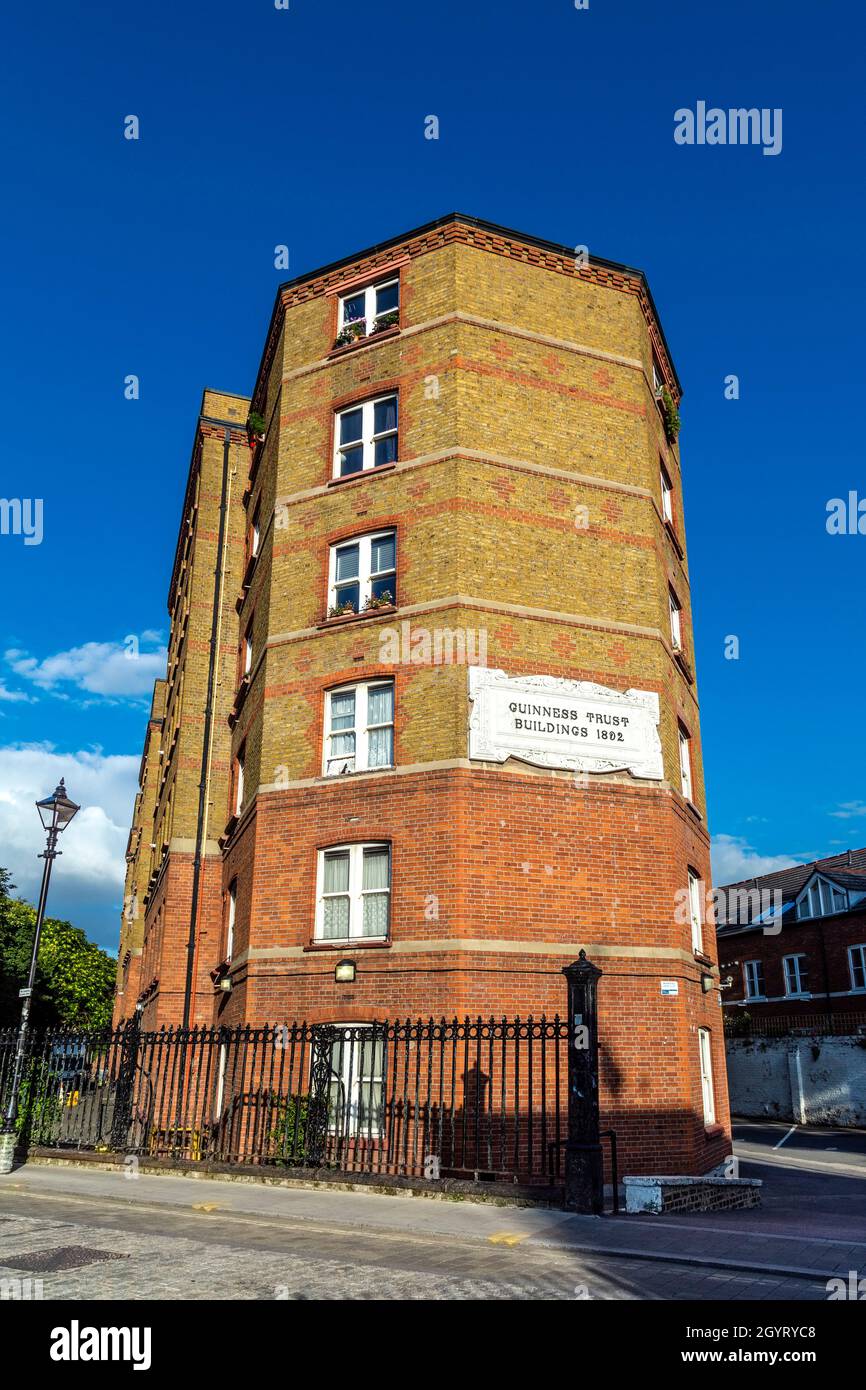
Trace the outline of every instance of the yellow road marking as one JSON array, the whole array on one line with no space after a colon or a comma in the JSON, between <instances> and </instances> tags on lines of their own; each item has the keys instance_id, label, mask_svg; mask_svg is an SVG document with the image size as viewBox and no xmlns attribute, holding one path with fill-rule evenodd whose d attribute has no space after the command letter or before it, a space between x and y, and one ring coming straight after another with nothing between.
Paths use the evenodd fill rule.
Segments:
<instances>
[{"instance_id":1,"label":"yellow road marking","mask_svg":"<svg viewBox=\"0 0 866 1390\"><path fill-rule=\"evenodd\" d=\"M489 1243L511 1246L517 1245L528 1238L528 1234L517 1234L509 1232L500 1232L488 1237Z\"/></svg>"},{"instance_id":2,"label":"yellow road marking","mask_svg":"<svg viewBox=\"0 0 866 1390\"><path fill-rule=\"evenodd\" d=\"M192 1209L198 1211L209 1213L221 1209L217 1204L211 1204L206 1203L202 1204L193 1204Z\"/></svg>"}]
</instances>

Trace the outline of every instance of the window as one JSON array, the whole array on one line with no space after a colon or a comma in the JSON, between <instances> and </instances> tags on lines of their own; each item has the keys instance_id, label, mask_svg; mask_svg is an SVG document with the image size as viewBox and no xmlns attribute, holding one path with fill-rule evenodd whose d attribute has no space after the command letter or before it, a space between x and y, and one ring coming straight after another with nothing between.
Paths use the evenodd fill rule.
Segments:
<instances>
[{"instance_id":1,"label":"window","mask_svg":"<svg viewBox=\"0 0 866 1390\"><path fill-rule=\"evenodd\" d=\"M329 599L330 609L360 612L366 608L396 602L396 532L390 531L359 538L348 543L331 546Z\"/></svg>"},{"instance_id":2,"label":"window","mask_svg":"<svg viewBox=\"0 0 866 1390\"><path fill-rule=\"evenodd\" d=\"M220 1045L217 1073L217 1082L214 1100L214 1121L218 1122L222 1115L225 1093L225 1086L228 1056L228 1044L223 1041Z\"/></svg>"},{"instance_id":3,"label":"window","mask_svg":"<svg viewBox=\"0 0 866 1390\"><path fill-rule=\"evenodd\" d=\"M664 374L655 353L653 353L652 361L653 387L654 395L658 400L665 385L665 379Z\"/></svg>"},{"instance_id":4,"label":"window","mask_svg":"<svg viewBox=\"0 0 866 1390\"><path fill-rule=\"evenodd\" d=\"M235 796L234 815L239 816L243 807L244 793L245 753L245 743L239 748L236 760L235 775Z\"/></svg>"},{"instance_id":5,"label":"window","mask_svg":"<svg viewBox=\"0 0 866 1390\"><path fill-rule=\"evenodd\" d=\"M680 724L678 730L678 737L681 783L682 795L692 801L693 793L690 742L690 736Z\"/></svg>"},{"instance_id":6,"label":"window","mask_svg":"<svg viewBox=\"0 0 866 1390\"><path fill-rule=\"evenodd\" d=\"M337 412L335 419L335 432L334 477L346 476L394 462L397 458L398 398L396 393L366 401Z\"/></svg>"},{"instance_id":7,"label":"window","mask_svg":"<svg viewBox=\"0 0 866 1390\"><path fill-rule=\"evenodd\" d=\"M260 539L260 518L261 504L258 503L255 510L251 526L250 541L250 557L255 558L258 554Z\"/></svg>"},{"instance_id":8,"label":"window","mask_svg":"<svg viewBox=\"0 0 866 1390\"><path fill-rule=\"evenodd\" d=\"M786 994L790 996L808 994L808 957L804 954L796 954L784 957L783 962Z\"/></svg>"},{"instance_id":9,"label":"window","mask_svg":"<svg viewBox=\"0 0 866 1390\"><path fill-rule=\"evenodd\" d=\"M682 609L678 599L673 589L669 589L669 606L671 641L675 651L682 651L683 646L682 639Z\"/></svg>"},{"instance_id":10,"label":"window","mask_svg":"<svg viewBox=\"0 0 866 1390\"><path fill-rule=\"evenodd\" d=\"M703 949L702 932L702 883L700 877L690 868L688 871L689 899L692 947L693 951L702 953Z\"/></svg>"},{"instance_id":11,"label":"window","mask_svg":"<svg viewBox=\"0 0 866 1390\"><path fill-rule=\"evenodd\" d=\"M243 655L242 653L243 664L242 675L249 675L252 667L253 653L253 618L251 617L246 629L243 642Z\"/></svg>"},{"instance_id":12,"label":"window","mask_svg":"<svg viewBox=\"0 0 866 1390\"><path fill-rule=\"evenodd\" d=\"M848 947L849 966L852 990L858 992L866 990L866 945L861 944Z\"/></svg>"},{"instance_id":13,"label":"window","mask_svg":"<svg viewBox=\"0 0 866 1390\"><path fill-rule=\"evenodd\" d=\"M743 963L745 986L745 995L747 999L756 999L765 997L765 989L763 969L763 963L759 960L750 960Z\"/></svg>"},{"instance_id":14,"label":"window","mask_svg":"<svg viewBox=\"0 0 866 1390\"><path fill-rule=\"evenodd\" d=\"M228 893L226 939L224 956L226 961L231 961L233 951L234 931L236 908L237 886L237 879L230 882Z\"/></svg>"},{"instance_id":15,"label":"window","mask_svg":"<svg viewBox=\"0 0 866 1390\"><path fill-rule=\"evenodd\" d=\"M698 1033L703 1112L705 1126L715 1124L715 1112L710 1030L706 1028L699 1028Z\"/></svg>"},{"instance_id":16,"label":"window","mask_svg":"<svg viewBox=\"0 0 866 1390\"><path fill-rule=\"evenodd\" d=\"M355 938L384 940L388 937L391 868L389 844L380 843L345 846L320 851L318 874L318 905L315 935L317 940L343 942Z\"/></svg>"},{"instance_id":17,"label":"window","mask_svg":"<svg viewBox=\"0 0 866 1390\"><path fill-rule=\"evenodd\" d=\"M806 887L797 902L797 916L802 919L828 915L846 910L848 906L848 898L847 893L826 879L816 876Z\"/></svg>"},{"instance_id":18,"label":"window","mask_svg":"<svg viewBox=\"0 0 866 1390\"><path fill-rule=\"evenodd\" d=\"M664 521L673 525L673 489L671 481L663 464L660 469L661 484L662 514Z\"/></svg>"},{"instance_id":19,"label":"window","mask_svg":"<svg viewBox=\"0 0 866 1390\"><path fill-rule=\"evenodd\" d=\"M372 1024L335 1025L338 1035L330 1045L329 1132L346 1137L379 1137L384 1127L385 1038Z\"/></svg>"},{"instance_id":20,"label":"window","mask_svg":"<svg viewBox=\"0 0 866 1390\"><path fill-rule=\"evenodd\" d=\"M368 287L341 298L339 302L338 330L357 328L357 336L365 336L398 321L399 301L399 279L395 278Z\"/></svg>"},{"instance_id":21,"label":"window","mask_svg":"<svg viewBox=\"0 0 866 1390\"><path fill-rule=\"evenodd\" d=\"M326 707L324 755L324 774L334 775L391 766L394 762L394 682L360 684L326 692Z\"/></svg>"}]
</instances>

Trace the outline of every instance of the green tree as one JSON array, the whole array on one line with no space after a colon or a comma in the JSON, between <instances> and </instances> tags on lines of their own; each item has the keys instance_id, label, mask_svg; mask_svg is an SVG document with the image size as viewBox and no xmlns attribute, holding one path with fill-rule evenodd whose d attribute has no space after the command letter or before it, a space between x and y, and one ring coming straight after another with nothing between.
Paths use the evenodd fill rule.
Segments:
<instances>
[{"instance_id":1,"label":"green tree","mask_svg":"<svg viewBox=\"0 0 866 1390\"><path fill-rule=\"evenodd\" d=\"M99 1028L107 1026L111 1019L117 962L68 921L46 918L43 924L30 1021L36 1026L61 1026L73 1028ZM17 1025L20 1012L19 990L27 981L37 912L32 905L11 895L15 887L7 870L0 869L0 1027Z\"/></svg>"}]
</instances>

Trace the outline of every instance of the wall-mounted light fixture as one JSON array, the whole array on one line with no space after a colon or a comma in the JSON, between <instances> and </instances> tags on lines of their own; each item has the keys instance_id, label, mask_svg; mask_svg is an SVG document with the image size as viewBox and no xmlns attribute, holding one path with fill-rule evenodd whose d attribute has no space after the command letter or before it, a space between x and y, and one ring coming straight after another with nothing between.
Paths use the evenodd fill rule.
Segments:
<instances>
[{"instance_id":1,"label":"wall-mounted light fixture","mask_svg":"<svg viewBox=\"0 0 866 1390\"><path fill-rule=\"evenodd\" d=\"M354 983L356 978L356 965L355 960L345 959L338 962L335 967L334 976L336 983Z\"/></svg>"},{"instance_id":2,"label":"wall-mounted light fixture","mask_svg":"<svg viewBox=\"0 0 866 1390\"><path fill-rule=\"evenodd\" d=\"M710 974L702 973L701 978L701 984L702 990L705 994L710 992L714 988L715 982L714 977Z\"/></svg>"}]
</instances>

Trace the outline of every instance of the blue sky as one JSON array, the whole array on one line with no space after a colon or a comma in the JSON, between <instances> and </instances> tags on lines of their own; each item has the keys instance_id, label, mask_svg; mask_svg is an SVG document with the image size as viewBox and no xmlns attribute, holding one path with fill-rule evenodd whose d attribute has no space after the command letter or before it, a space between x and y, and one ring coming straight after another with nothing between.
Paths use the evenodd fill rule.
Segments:
<instances>
[{"instance_id":1,"label":"blue sky","mask_svg":"<svg viewBox=\"0 0 866 1390\"><path fill-rule=\"evenodd\" d=\"M0 495L43 498L43 543L0 535L5 608L0 629L0 856L25 892L34 890L40 830L31 804L65 769L70 790L88 807L70 829L51 904L114 947L122 860L143 727L143 696L160 664L168 577L201 387L250 391L278 281L456 209L646 269L684 387L682 449L710 823L722 879L865 843L862 597L864 536L826 534L827 500L866 488L862 441L864 284L859 262L863 230L863 16L853 5L733 1L723 6L600 0L577 12L572 0L407 6L392 0L219 3L71 6L50 2L6 16L2 116L3 468ZM773 158L756 147L675 145L674 111L697 104L783 109L783 149ZM289 275L274 268L274 245L289 246ZM123 399L126 374L140 376L140 400ZM123 139L124 116L139 116L140 140ZM724 399L726 375L739 376L740 400ZM423 139L428 114L440 118L440 140ZM139 662L122 656L126 637L139 638ZM724 659L727 635L740 638L739 660Z\"/></svg>"}]
</instances>

